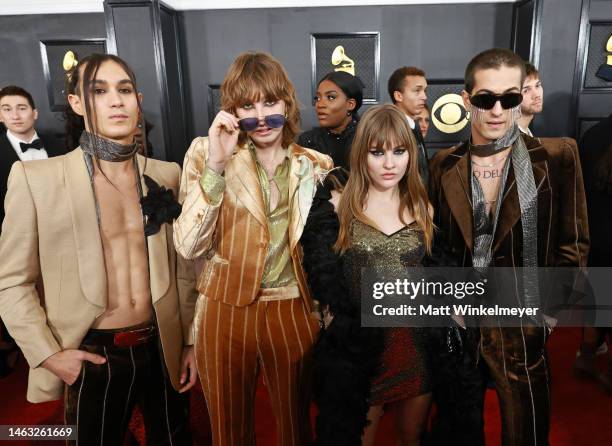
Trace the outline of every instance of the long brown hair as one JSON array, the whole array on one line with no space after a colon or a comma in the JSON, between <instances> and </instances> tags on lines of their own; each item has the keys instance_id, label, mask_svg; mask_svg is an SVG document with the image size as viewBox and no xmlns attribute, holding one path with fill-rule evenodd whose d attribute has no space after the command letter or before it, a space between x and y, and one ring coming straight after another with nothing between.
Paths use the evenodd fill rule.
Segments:
<instances>
[{"instance_id":1,"label":"long brown hair","mask_svg":"<svg viewBox=\"0 0 612 446\"><path fill-rule=\"evenodd\" d=\"M96 124L95 95L91 93L99 67L105 62L110 61L114 62L124 70L132 84L137 101L140 116L142 116L142 110L138 94L138 90L134 73L124 60L115 55L107 54L93 53L80 60L76 66L69 72L66 84L66 97L71 94L79 96L85 107L87 123L91 133L97 137L98 130ZM65 114L66 124L66 138L70 151L79 145L80 136L85 127L84 118L73 111L69 106ZM105 173L100 164L99 159L98 138L94 137L92 141L94 152L93 162L108 182L116 187ZM143 176L148 162L145 155L144 170L139 174Z\"/></svg>"},{"instance_id":2,"label":"long brown hair","mask_svg":"<svg viewBox=\"0 0 612 446\"><path fill-rule=\"evenodd\" d=\"M239 55L230 67L221 85L221 108L226 111L235 114L237 108L248 102L256 102L261 99L268 100L283 100L286 107L286 121L282 133L282 147L287 147L293 142L300 131L300 119L299 104L294 87L289 79L286 71L280 62L269 54L258 52L247 52ZM243 145L246 140L246 132L240 131L238 143Z\"/></svg>"},{"instance_id":3,"label":"long brown hair","mask_svg":"<svg viewBox=\"0 0 612 446\"><path fill-rule=\"evenodd\" d=\"M429 212L429 202L426 188L418 171L418 156L416 139L408 125L405 115L393 105L384 105L371 108L365 113L360 121L351 147L350 156L351 172L338 206L338 215L340 223L339 234L334 249L343 254L351 245L351 227L355 219L374 227L379 226L364 214L364 207L371 182L367 169L367 158L372 147L382 147L391 143L408 149L409 159L405 175L398 184L400 196L400 205L398 210L400 221L405 224L404 215L405 210L409 211L423 232L426 252L431 253L434 225Z\"/></svg>"}]
</instances>

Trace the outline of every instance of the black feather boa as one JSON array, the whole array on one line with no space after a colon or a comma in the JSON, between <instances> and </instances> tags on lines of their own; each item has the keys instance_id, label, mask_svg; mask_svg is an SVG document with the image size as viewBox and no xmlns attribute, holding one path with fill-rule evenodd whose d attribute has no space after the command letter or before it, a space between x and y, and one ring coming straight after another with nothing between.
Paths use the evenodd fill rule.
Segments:
<instances>
[{"instance_id":1,"label":"black feather boa","mask_svg":"<svg viewBox=\"0 0 612 446\"><path fill-rule=\"evenodd\" d=\"M367 423L367 412L369 408L370 385L378 370L380 358L384 344L384 331L380 328L361 328L359 303L348 294L343 273L342 258L332 249L338 237L339 221L331 203L331 183L328 181L317 190L301 240L304 251L304 266L313 297L320 302L321 308L328 307L334 318L330 325L322 331L314 349L313 384L313 395L319 411L316 423L316 446L345 446L360 445L363 431Z\"/></svg>"}]
</instances>

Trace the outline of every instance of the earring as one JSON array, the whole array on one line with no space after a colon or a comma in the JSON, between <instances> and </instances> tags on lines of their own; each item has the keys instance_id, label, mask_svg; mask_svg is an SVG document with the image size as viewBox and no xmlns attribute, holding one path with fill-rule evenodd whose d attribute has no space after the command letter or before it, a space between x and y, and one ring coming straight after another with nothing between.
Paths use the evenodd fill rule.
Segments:
<instances>
[{"instance_id":1,"label":"earring","mask_svg":"<svg viewBox=\"0 0 612 446\"><path fill-rule=\"evenodd\" d=\"M351 111L347 111L347 116L351 116L352 114L352 112Z\"/></svg>"}]
</instances>

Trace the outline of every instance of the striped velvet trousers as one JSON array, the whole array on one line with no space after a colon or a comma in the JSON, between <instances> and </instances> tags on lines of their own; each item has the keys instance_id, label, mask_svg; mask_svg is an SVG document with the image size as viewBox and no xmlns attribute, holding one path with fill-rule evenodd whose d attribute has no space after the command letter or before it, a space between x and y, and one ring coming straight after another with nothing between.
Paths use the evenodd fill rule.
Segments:
<instances>
[{"instance_id":1,"label":"striped velvet trousers","mask_svg":"<svg viewBox=\"0 0 612 446\"><path fill-rule=\"evenodd\" d=\"M301 298L266 301L260 299L247 306L239 307L225 304L200 295L196 326L196 356L200 379L209 410L214 446L246 446L255 444L254 423L254 401L259 370L263 372L276 422L278 443L283 446L310 444L312 440L309 414L310 398L310 371L311 349L319 330L318 320L308 313Z\"/></svg>"}]
</instances>

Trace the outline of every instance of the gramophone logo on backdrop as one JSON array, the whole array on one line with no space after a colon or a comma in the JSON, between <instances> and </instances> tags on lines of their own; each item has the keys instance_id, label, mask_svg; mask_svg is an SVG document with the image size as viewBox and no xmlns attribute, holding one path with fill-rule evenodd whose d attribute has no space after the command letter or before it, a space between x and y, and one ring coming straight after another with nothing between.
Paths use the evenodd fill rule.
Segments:
<instances>
[{"instance_id":1,"label":"gramophone logo on backdrop","mask_svg":"<svg viewBox=\"0 0 612 446\"><path fill-rule=\"evenodd\" d=\"M612 36L611 34L608 40L606 46L607 57L606 63L601 65L596 74L596 76L608 82L612 82Z\"/></svg>"},{"instance_id":2,"label":"gramophone logo on backdrop","mask_svg":"<svg viewBox=\"0 0 612 446\"><path fill-rule=\"evenodd\" d=\"M78 63L78 57L74 51L70 50L68 50L64 55L62 62L62 66L65 72L67 73L75 67Z\"/></svg>"},{"instance_id":3,"label":"gramophone logo on backdrop","mask_svg":"<svg viewBox=\"0 0 612 446\"><path fill-rule=\"evenodd\" d=\"M449 93L438 98L435 102L432 108L431 119L435 127L442 133L451 134L460 132L467 124L469 120L469 112L465 109L462 98L459 94Z\"/></svg>"},{"instance_id":4,"label":"gramophone logo on backdrop","mask_svg":"<svg viewBox=\"0 0 612 446\"><path fill-rule=\"evenodd\" d=\"M334 67L334 71L343 71L348 73L354 76L356 75L355 66L355 62L346 55L343 45L338 45L334 50L331 57L331 62Z\"/></svg>"}]
</instances>

